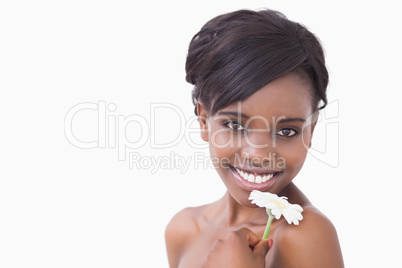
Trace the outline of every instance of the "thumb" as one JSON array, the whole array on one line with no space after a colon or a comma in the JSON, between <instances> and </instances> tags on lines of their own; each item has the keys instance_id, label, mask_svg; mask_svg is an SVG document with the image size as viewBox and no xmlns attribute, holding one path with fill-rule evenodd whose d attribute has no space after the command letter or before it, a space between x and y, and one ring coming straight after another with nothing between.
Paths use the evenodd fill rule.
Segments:
<instances>
[{"instance_id":1,"label":"thumb","mask_svg":"<svg viewBox=\"0 0 402 268\"><path fill-rule=\"evenodd\" d=\"M261 240L256 246L255 244L253 252L256 256L257 255L261 256L265 258L265 256L268 252L270 248L272 245L272 239L263 239L265 240Z\"/></svg>"}]
</instances>

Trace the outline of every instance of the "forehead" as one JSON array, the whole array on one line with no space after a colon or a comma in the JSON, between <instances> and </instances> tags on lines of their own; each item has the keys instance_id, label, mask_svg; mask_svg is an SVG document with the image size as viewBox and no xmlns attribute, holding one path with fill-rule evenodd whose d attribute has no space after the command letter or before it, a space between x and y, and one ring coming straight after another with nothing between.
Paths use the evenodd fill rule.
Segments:
<instances>
[{"instance_id":1,"label":"forehead","mask_svg":"<svg viewBox=\"0 0 402 268\"><path fill-rule=\"evenodd\" d=\"M242 102L240 104L236 103L230 105L222 110L234 110L246 114L249 116L257 115L268 116L285 116L290 117L297 116L306 118L312 114L312 106L311 83L296 72L291 72L276 79L266 85Z\"/></svg>"}]
</instances>

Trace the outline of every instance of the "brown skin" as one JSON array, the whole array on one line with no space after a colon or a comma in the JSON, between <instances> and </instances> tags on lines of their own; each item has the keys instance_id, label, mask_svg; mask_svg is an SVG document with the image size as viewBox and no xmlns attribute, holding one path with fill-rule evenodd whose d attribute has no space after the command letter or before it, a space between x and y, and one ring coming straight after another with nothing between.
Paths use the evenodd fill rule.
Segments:
<instances>
[{"instance_id":1,"label":"brown skin","mask_svg":"<svg viewBox=\"0 0 402 268\"><path fill-rule=\"evenodd\" d=\"M279 117L308 119L313 113L311 91L311 84L298 73L289 73L269 83L240 104L233 104L219 111L211 117L200 101L197 107L203 140L209 142L211 158L220 160L214 162L217 171L227 188L227 192L220 200L205 206L184 209L173 218L166 229L166 242L170 268L185 267L229 267L233 268L250 267L307 267L323 267L330 268L344 267L340 247L335 229L330 221L310 203L308 199L292 182L302 167L309 148L317 117L313 117L313 123L304 127L303 122L296 121L277 123ZM280 174L272 179L273 184L262 190L288 197L289 202L303 206L303 219L298 226L288 224L283 218L273 221L268 239L261 241L268 217L264 208L259 208L248 200L250 189L246 189L239 184L230 165L244 170L255 171L273 170ZM228 115L221 112L238 112L240 107L241 113L250 118ZM227 123L229 118L233 123Z\"/></svg>"}]
</instances>

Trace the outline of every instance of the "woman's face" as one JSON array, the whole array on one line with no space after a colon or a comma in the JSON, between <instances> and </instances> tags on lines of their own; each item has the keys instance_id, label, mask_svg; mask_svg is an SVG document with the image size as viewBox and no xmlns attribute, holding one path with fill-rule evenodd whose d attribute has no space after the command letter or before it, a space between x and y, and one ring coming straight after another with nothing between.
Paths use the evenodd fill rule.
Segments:
<instances>
[{"instance_id":1,"label":"woman's face","mask_svg":"<svg viewBox=\"0 0 402 268\"><path fill-rule=\"evenodd\" d=\"M239 203L246 206L252 206L248 198L251 190L267 191L278 195L293 179L301 169L310 146L314 127L317 117L313 115L311 91L311 83L297 73L292 72L273 81L263 87L244 101L230 105L220 110L213 116L208 116L208 112L202 107L202 103L198 103L198 113L200 117L200 125L202 129L202 138L209 143L211 157L215 167L232 197Z\"/></svg>"}]
</instances>

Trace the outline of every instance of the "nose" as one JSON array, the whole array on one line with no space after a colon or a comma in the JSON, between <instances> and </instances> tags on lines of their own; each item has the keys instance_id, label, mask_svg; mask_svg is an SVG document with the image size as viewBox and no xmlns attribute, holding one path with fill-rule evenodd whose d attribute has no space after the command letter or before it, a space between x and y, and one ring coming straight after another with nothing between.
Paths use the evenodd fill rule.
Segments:
<instances>
[{"instance_id":1,"label":"nose","mask_svg":"<svg viewBox=\"0 0 402 268\"><path fill-rule=\"evenodd\" d=\"M251 134L249 139L245 139L245 145L242 149L242 153L243 157L249 161L254 167L264 166L268 164L273 161L273 159L276 155L275 148L273 147L272 140L269 133L255 133L251 138Z\"/></svg>"},{"instance_id":2,"label":"nose","mask_svg":"<svg viewBox=\"0 0 402 268\"><path fill-rule=\"evenodd\" d=\"M242 153L244 155L243 156L251 166L256 167L266 167L271 166L271 163L275 162L274 159L276 157L276 153L271 151L267 150L265 152L255 151L251 152L253 153L247 153L244 149Z\"/></svg>"}]
</instances>

